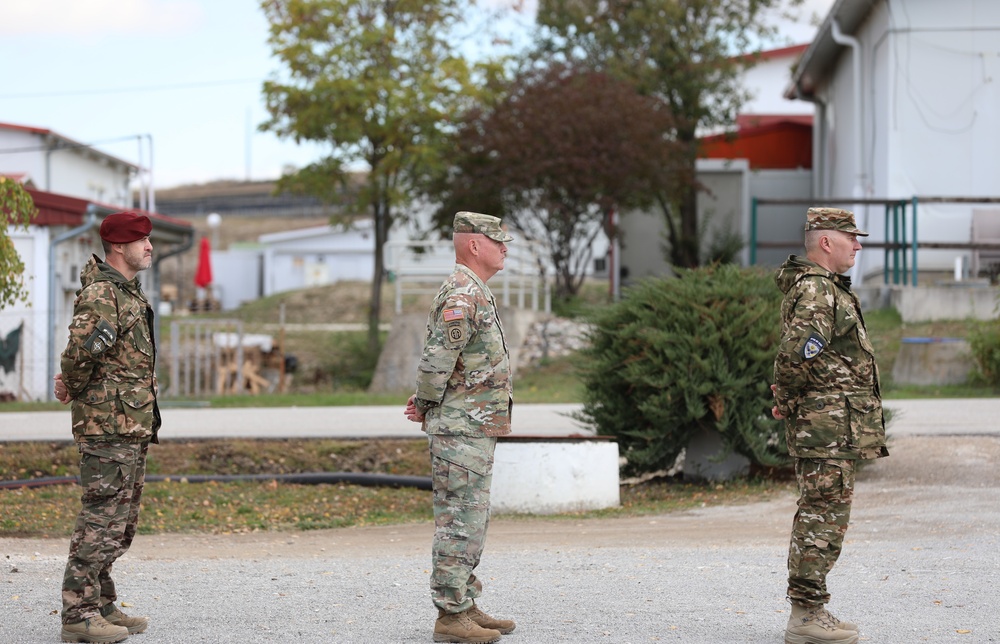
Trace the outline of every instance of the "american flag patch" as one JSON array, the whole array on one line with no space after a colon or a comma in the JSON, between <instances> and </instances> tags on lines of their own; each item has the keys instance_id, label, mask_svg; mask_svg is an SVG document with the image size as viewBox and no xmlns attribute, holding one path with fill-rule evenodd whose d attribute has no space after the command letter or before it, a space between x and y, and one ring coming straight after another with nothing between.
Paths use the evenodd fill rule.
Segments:
<instances>
[{"instance_id":1,"label":"american flag patch","mask_svg":"<svg viewBox=\"0 0 1000 644\"><path fill-rule=\"evenodd\" d=\"M464 318L464 313L462 309L447 309L443 311L443 320L446 322L450 322L455 320L459 320Z\"/></svg>"}]
</instances>

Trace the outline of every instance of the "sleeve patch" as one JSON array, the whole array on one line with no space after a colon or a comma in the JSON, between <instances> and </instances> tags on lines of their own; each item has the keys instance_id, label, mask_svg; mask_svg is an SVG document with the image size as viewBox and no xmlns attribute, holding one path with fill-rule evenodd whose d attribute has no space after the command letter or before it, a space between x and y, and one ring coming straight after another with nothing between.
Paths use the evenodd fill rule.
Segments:
<instances>
[{"instance_id":1,"label":"sleeve patch","mask_svg":"<svg viewBox=\"0 0 1000 644\"><path fill-rule=\"evenodd\" d=\"M827 343L823 337L815 332L811 334L802 347L800 351L800 355L807 360L817 357L823 350Z\"/></svg>"},{"instance_id":2,"label":"sleeve patch","mask_svg":"<svg viewBox=\"0 0 1000 644\"><path fill-rule=\"evenodd\" d=\"M449 342L453 345L458 345L464 343L466 334L464 325L460 323L452 323L445 329L445 333Z\"/></svg>"},{"instance_id":3,"label":"sleeve patch","mask_svg":"<svg viewBox=\"0 0 1000 644\"><path fill-rule=\"evenodd\" d=\"M97 355L102 353L107 349L114 344L117 336L114 327L104 319L98 321L95 332L88 338L84 344L84 348L93 355Z\"/></svg>"},{"instance_id":4,"label":"sleeve patch","mask_svg":"<svg viewBox=\"0 0 1000 644\"><path fill-rule=\"evenodd\" d=\"M451 322L464 319L464 311L458 307L453 309L445 309L443 312L443 320L446 322Z\"/></svg>"}]
</instances>

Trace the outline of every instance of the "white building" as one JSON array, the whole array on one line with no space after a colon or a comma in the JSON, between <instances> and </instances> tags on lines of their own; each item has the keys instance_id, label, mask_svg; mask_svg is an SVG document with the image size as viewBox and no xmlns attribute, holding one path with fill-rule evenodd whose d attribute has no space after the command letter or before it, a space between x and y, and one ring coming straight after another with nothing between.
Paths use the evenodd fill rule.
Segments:
<instances>
[{"instance_id":1,"label":"white building","mask_svg":"<svg viewBox=\"0 0 1000 644\"><path fill-rule=\"evenodd\" d=\"M138 170L137 166L98 151L45 129L0 123L0 173L24 183L39 212L27 229L8 229L16 251L24 263L28 299L0 311L0 339L6 340L20 328L18 348L10 369L0 367L0 394L23 400L45 400L51 397L51 378L59 369L59 355L65 346L75 293L80 287L79 272L92 253L103 256L98 230L100 223L107 215L130 207L129 182ZM150 236L154 248L154 266L140 276L145 291L155 306L159 293L159 265L163 260L191 246L193 242L193 227L180 220L147 212L154 226Z\"/></svg>"},{"instance_id":2,"label":"white building","mask_svg":"<svg viewBox=\"0 0 1000 644\"><path fill-rule=\"evenodd\" d=\"M923 244L952 244L952 249L920 248L916 257L920 270L952 270L957 258L969 259L970 228L975 210L1000 219L1000 157L995 153L1000 136L1000 2L973 0L838 0L826 17L816 37L798 63L784 96L812 103L815 110L813 195L818 198L857 200L854 206L860 225L871 232L870 243L886 242L886 210L883 204L865 204L861 199L898 199L907 204L908 243L913 240L912 204L917 197L917 240ZM886 262L884 252L861 252L855 277L879 272ZM890 228L889 239L897 238Z\"/></svg>"},{"instance_id":3,"label":"white building","mask_svg":"<svg viewBox=\"0 0 1000 644\"><path fill-rule=\"evenodd\" d=\"M86 199L120 208L128 208L132 205L131 182L140 172L139 166L103 152L89 145L75 141L49 129L0 122L0 174L21 176L23 181L30 181L38 190Z\"/></svg>"}]
</instances>

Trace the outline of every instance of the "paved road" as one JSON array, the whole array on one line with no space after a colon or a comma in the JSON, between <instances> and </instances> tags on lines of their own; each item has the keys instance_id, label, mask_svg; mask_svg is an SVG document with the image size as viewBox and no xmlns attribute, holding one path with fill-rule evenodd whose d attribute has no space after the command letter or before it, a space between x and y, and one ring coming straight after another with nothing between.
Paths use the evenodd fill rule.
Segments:
<instances>
[{"instance_id":1,"label":"paved road","mask_svg":"<svg viewBox=\"0 0 1000 644\"><path fill-rule=\"evenodd\" d=\"M186 408L168 407L163 410L162 438L214 438L237 437L266 438L291 437L418 437L418 428L402 416L402 405L396 406L259 408ZM889 432L895 435L980 435L1000 432L1000 399L922 399L886 401L885 405L896 413ZM592 433L575 422L570 415L581 407L575 404L524 404L515 406L512 429L515 435L563 435ZM52 412L23 412L0 413L0 441L69 440L70 416L68 410Z\"/></svg>"},{"instance_id":2,"label":"paved road","mask_svg":"<svg viewBox=\"0 0 1000 644\"><path fill-rule=\"evenodd\" d=\"M319 437L366 438L384 437L403 438L421 436L419 426L405 419L402 402L397 406L311 407L257 408L187 408L167 407L162 410L163 424L160 436L165 439L178 438L315 438ZM67 410L48 412L20 412L0 413L0 441L66 440L70 438L70 414ZM518 435L566 435L576 433L590 434L567 415L579 409L580 405L568 404L515 405L512 432Z\"/></svg>"}]
</instances>

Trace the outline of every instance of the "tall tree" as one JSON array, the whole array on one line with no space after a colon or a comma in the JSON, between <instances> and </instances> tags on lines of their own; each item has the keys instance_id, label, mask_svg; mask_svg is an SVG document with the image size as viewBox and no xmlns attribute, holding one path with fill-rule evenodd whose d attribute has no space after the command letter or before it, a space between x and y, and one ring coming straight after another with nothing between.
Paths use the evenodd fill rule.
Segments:
<instances>
[{"instance_id":1,"label":"tall tree","mask_svg":"<svg viewBox=\"0 0 1000 644\"><path fill-rule=\"evenodd\" d=\"M12 305L27 298L27 291L24 285L24 265L15 248L9 233L10 227L26 227L37 212L30 194L17 182L7 177L0 176L0 310Z\"/></svg>"},{"instance_id":2,"label":"tall tree","mask_svg":"<svg viewBox=\"0 0 1000 644\"><path fill-rule=\"evenodd\" d=\"M269 43L283 70L263 86L270 118L260 127L294 139L329 143L330 155L281 180L280 187L315 195L330 203L339 203L347 213L369 213L374 223L374 268L369 315L369 348L374 354L379 348L378 326L384 275L383 250L390 228L414 195L416 181L441 162L443 134L457 113L472 102L478 92L472 66L454 50L452 38L468 4L460 0L263 0L261 6L270 24ZM349 170L361 168L360 183L348 184Z\"/></svg>"},{"instance_id":3,"label":"tall tree","mask_svg":"<svg viewBox=\"0 0 1000 644\"><path fill-rule=\"evenodd\" d=\"M591 66L634 81L641 92L665 101L675 119L669 136L684 146L690 181L676 181L661 192L657 201L665 217L669 239L669 259L675 267L697 267L701 248L697 215L697 186L693 179L698 150L697 132L731 124L746 95L739 82L740 70L750 61L738 55L755 51L776 34L772 20L780 10L800 4L802 0L539 0L538 23L543 28L542 51L583 59Z\"/></svg>"},{"instance_id":4,"label":"tall tree","mask_svg":"<svg viewBox=\"0 0 1000 644\"><path fill-rule=\"evenodd\" d=\"M676 145L662 134L672 128L672 117L660 101L638 94L630 84L601 73L559 64L522 73L514 80L504 97L491 107L470 110L458 127L453 166L445 181L438 224L445 226L447 217L464 204L477 204L501 215L529 238L541 242L555 272L556 296L565 299L577 293L591 258L594 239L604 231L607 216L616 209L650 206L652 187L660 185L676 157Z\"/></svg>"}]
</instances>

